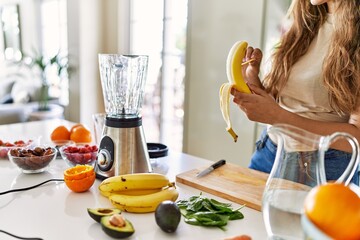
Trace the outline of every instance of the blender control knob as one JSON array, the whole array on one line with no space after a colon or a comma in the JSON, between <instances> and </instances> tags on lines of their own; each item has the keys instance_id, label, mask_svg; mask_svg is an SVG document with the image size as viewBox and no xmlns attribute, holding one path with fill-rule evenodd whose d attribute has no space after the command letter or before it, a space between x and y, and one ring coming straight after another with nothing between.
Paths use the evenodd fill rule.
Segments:
<instances>
[{"instance_id":1,"label":"blender control knob","mask_svg":"<svg viewBox=\"0 0 360 240\"><path fill-rule=\"evenodd\" d=\"M114 143L112 139L108 136L104 136L101 141L100 143L99 150L96 163L97 167L100 171L105 172L109 171L112 167L114 160Z\"/></svg>"},{"instance_id":2,"label":"blender control knob","mask_svg":"<svg viewBox=\"0 0 360 240\"><path fill-rule=\"evenodd\" d=\"M112 162L111 155L108 150L104 149L101 149L98 154L97 159L97 164L100 170L105 171L111 170L110 169L112 165Z\"/></svg>"}]
</instances>

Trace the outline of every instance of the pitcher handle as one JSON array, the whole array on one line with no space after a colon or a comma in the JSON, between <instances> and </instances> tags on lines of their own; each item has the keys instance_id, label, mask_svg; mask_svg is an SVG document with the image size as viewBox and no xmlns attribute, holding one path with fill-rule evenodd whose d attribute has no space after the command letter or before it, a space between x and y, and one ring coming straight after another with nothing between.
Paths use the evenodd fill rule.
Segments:
<instances>
[{"instance_id":1,"label":"pitcher handle","mask_svg":"<svg viewBox=\"0 0 360 240\"><path fill-rule=\"evenodd\" d=\"M320 181L321 183L325 183L326 181L324 157L325 151L327 151L330 145L336 140L340 138L345 139L350 143L352 150L352 155L349 163L347 167L340 177L336 180L336 183L343 183L347 186L349 184L359 164L359 145L357 139L352 136L349 134L341 132L337 132L323 139L320 150L321 154L320 169L321 169L325 170L320 172Z\"/></svg>"}]
</instances>

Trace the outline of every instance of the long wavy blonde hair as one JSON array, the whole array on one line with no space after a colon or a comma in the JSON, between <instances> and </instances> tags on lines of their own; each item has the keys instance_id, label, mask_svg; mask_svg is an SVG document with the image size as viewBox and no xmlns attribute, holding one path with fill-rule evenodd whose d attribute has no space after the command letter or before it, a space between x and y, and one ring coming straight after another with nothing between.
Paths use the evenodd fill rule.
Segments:
<instances>
[{"instance_id":1,"label":"long wavy blonde hair","mask_svg":"<svg viewBox=\"0 0 360 240\"><path fill-rule=\"evenodd\" d=\"M360 93L360 0L333 0L337 2L335 17L333 22L334 26L334 31L330 46L329 51L323 62L323 83L328 92L330 105L338 114L349 114L355 110ZM305 54L322 24L326 21L327 15L327 4L316 6L312 5L309 0L294 0L288 14L291 16L293 22L289 29L282 37L279 45L273 53L271 71L264 77L264 87L277 98L287 81L291 68L298 59Z\"/></svg>"}]
</instances>

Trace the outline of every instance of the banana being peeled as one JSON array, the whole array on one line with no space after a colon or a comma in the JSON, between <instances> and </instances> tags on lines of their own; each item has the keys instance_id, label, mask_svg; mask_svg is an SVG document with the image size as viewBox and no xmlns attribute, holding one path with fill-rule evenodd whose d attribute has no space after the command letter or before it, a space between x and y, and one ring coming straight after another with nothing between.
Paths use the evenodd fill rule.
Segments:
<instances>
[{"instance_id":1,"label":"banana being peeled","mask_svg":"<svg viewBox=\"0 0 360 240\"><path fill-rule=\"evenodd\" d=\"M162 188L167 186L170 184L169 180L165 175L156 173L136 173L132 174L128 174L110 177L102 181L99 186L99 190L102 195L107 197L113 194L119 194L117 193L125 194L125 192L128 192L128 195L139 195L148 194L162 190Z\"/></svg>"},{"instance_id":2,"label":"banana being peeled","mask_svg":"<svg viewBox=\"0 0 360 240\"><path fill-rule=\"evenodd\" d=\"M172 185L162 189L161 191L155 193L144 195L132 196L128 195L116 194L109 196L109 200L110 200L114 207L123 211L135 213L143 213L154 212L159 204L163 201L167 200L176 201L179 194L177 190L174 185Z\"/></svg>"},{"instance_id":3,"label":"banana being peeled","mask_svg":"<svg viewBox=\"0 0 360 240\"><path fill-rule=\"evenodd\" d=\"M221 85L219 93L220 103L220 108L223 117L227 125L226 129L230 134L233 138L236 143L238 136L233 130L230 118L230 104L229 106L231 88L233 87L237 89L238 91L246 93L252 93L244 80L242 73L242 64L241 66L242 61L245 56L248 43L245 41L238 41L233 45L228 54L226 65L226 67L228 82Z\"/></svg>"}]
</instances>

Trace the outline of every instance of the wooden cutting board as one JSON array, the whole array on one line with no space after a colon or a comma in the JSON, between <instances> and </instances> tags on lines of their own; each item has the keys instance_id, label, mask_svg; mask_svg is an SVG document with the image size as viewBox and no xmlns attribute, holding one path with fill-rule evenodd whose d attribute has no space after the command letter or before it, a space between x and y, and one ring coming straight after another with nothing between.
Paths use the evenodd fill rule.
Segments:
<instances>
[{"instance_id":1,"label":"wooden cutting board","mask_svg":"<svg viewBox=\"0 0 360 240\"><path fill-rule=\"evenodd\" d=\"M226 163L226 164L216 169L207 175L199 178L195 177L197 173L206 168L200 169L195 169L176 175L176 182L181 183L223 198L240 204L244 204L248 207L261 211L261 206L262 196L268 176L268 174L247 168L242 167L231 163Z\"/></svg>"}]
</instances>

